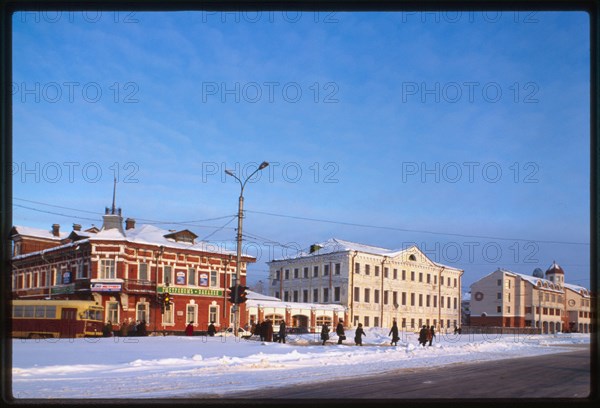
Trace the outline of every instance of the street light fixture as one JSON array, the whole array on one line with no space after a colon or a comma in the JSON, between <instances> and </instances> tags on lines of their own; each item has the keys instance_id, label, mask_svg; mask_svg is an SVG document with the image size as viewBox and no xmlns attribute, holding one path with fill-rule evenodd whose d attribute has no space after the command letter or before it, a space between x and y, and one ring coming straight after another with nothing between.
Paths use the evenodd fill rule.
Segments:
<instances>
[{"instance_id":1,"label":"street light fixture","mask_svg":"<svg viewBox=\"0 0 600 408\"><path fill-rule=\"evenodd\" d=\"M241 189L239 197L238 208L238 217L237 240L236 274L234 294L234 299L239 299L238 293L241 281L241 258L242 236L243 203L243 194L246 183L251 177L259 171L267 167L270 164L264 160L253 173L252 173L243 181L231 170L226 169L224 173L236 179L240 184ZM239 320L239 305L235 303L233 307L234 317L234 330L235 336L238 336Z\"/></svg>"}]
</instances>

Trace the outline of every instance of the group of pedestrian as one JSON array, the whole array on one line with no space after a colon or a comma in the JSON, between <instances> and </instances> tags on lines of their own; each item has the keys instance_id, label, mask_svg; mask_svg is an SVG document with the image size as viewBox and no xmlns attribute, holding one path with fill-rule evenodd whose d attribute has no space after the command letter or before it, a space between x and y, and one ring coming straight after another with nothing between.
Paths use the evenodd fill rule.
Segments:
<instances>
[{"instance_id":1,"label":"group of pedestrian","mask_svg":"<svg viewBox=\"0 0 600 408\"><path fill-rule=\"evenodd\" d=\"M261 341L272 342L273 340L273 322L268 318L262 322L258 321L256 324L252 324L251 329L251 335L258 335Z\"/></svg>"},{"instance_id":2,"label":"group of pedestrian","mask_svg":"<svg viewBox=\"0 0 600 408\"><path fill-rule=\"evenodd\" d=\"M419 333L419 337L418 338L419 344L423 346L424 348L427 344L430 346L432 345L432 341L435 336L434 325L429 328L425 325L424 324Z\"/></svg>"},{"instance_id":3,"label":"group of pedestrian","mask_svg":"<svg viewBox=\"0 0 600 408\"><path fill-rule=\"evenodd\" d=\"M188 325L186 326L185 333L186 336L193 336L194 334L194 322L190 321ZM207 334L212 337L213 336L214 336L216 332L216 329L213 321L209 325L207 330Z\"/></svg>"},{"instance_id":4,"label":"group of pedestrian","mask_svg":"<svg viewBox=\"0 0 600 408\"><path fill-rule=\"evenodd\" d=\"M336 334L338 338L337 344L343 344L343 341L346 340L345 331L342 318L340 319L336 327ZM362 346L362 336L366 336L366 335L362 327L362 323L359 323L357 328L355 334L354 340L356 345ZM325 345L326 341L330 339L329 335L330 329L326 322L322 325L321 334L322 345Z\"/></svg>"},{"instance_id":5,"label":"group of pedestrian","mask_svg":"<svg viewBox=\"0 0 600 408\"><path fill-rule=\"evenodd\" d=\"M137 336L147 336L147 331L146 322L143 320L132 321L134 320L130 318L124 320L120 326L115 329L111 321L107 321L107 323L103 326L102 331L103 337L120 336L120 337Z\"/></svg>"}]
</instances>

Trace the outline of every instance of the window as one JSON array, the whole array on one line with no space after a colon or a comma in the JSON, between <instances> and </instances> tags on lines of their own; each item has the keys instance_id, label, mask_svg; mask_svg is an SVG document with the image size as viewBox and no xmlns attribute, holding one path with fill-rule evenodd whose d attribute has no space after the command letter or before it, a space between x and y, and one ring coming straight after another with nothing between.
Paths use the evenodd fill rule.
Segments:
<instances>
[{"instance_id":1,"label":"window","mask_svg":"<svg viewBox=\"0 0 600 408\"><path fill-rule=\"evenodd\" d=\"M450 309L451 305L451 299L448 295L447 300L447 308Z\"/></svg>"},{"instance_id":2,"label":"window","mask_svg":"<svg viewBox=\"0 0 600 408\"><path fill-rule=\"evenodd\" d=\"M415 281L415 272L413 271L411 271L411 281Z\"/></svg>"},{"instance_id":3,"label":"window","mask_svg":"<svg viewBox=\"0 0 600 408\"><path fill-rule=\"evenodd\" d=\"M454 297L456 298L453 298L453 307L456 311L458 305L457 300L458 302L458 298Z\"/></svg>"},{"instance_id":4,"label":"window","mask_svg":"<svg viewBox=\"0 0 600 408\"><path fill-rule=\"evenodd\" d=\"M138 280L144 281L148 281L149 280L148 275L148 264L146 263L141 263L139 264L138 273Z\"/></svg>"},{"instance_id":5,"label":"window","mask_svg":"<svg viewBox=\"0 0 600 408\"><path fill-rule=\"evenodd\" d=\"M389 278L389 269L390 268L386 267L384 269L384 278L387 278L385 279Z\"/></svg>"},{"instance_id":6,"label":"window","mask_svg":"<svg viewBox=\"0 0 600 408\"><path fill-rule=\"evenodd\" d=\"M323 267L323 276L328 276L329 274L329 265L327 264L326 263Z\"/></svg>"},{"instance_id":7,"label":"window","mask_svg":"<svg viewBox=\"0 0 600 408\"><path fill-rule=\"evenodd\" d=\"M106 303L106 321L110 321L115 324L119 323L119 311L118 302L115 301L111 301Z\"/></svg>"},{"instance_id":8,"label":"window","mask_svg":"<svg viewBox=\"0 0 600 408\"><path fill-rule=\"evenodd\" d=\"M385 292L384 290L383 302L384 300L384 305L387 305L388 303L389 293L390 292L386 290Z\"/></svg>"},{"instance_id":9,"label":"window","mask_svg":"<svg viewBox=\"0 0 600 408\"><path fill-rule=\"evenodd\" d=\"M163 269L163 284L171 284L172 282L172 267L170 266L164 266Z\"/></svg>"},{"instance_id":10,"label":"window","mask_svg":"<svg viewBox=\"0 0 600 408\"><path fill-rule=\"evenodd\" d=\"M319 273L319 268L318 266L314 266L313 269L313 277L318 277Z\"/></svg>"},{"instance_id":11,"label":"window","mask_svg":"<svg viewBox=\"0 0 600 408\"><path fill-rule=\"evenodd\" d=\"M308 290L304 289L303 292L303 301L304 303L308 303L309 302L308 297Z\"/></svg>"},{"instance_id":12,"label":"window","mask_svg":"<svg viewBox=\"0 0 600 408\"><path fill-rule=\"evenodd\" d=\"M507 295L507 302L510 302L511 300L511 293L509 292L505 295Z\"/></svg>"},{"instance_id":13,"label":"window","mask_svg":"<svg viewBox=\"0 0 600 408\"><path fill-rule=\"evenodd\" d=\"M364 301L365 303L369 303L370 301L370 290L369 288L365 288L364 291Z\"/></svg>"},{"instance_id":14,"label":"window","mask_svg":"<svg viewBox=\"0 0 600 408\"><path fill-rule=\"evenodd\" d=\"M411 328L415 328L415 319L413 318L411 318Z\"/></svg>"},{"instance_id":15,"label":"window","mask_svg":"<svg viewBox=\"0 0 600 408\"><path fill-rule=\"evenodd\" d=\"M370 275L370 265L366 264L368 265L365 265L365 275Z\"/></svg>"},{"instance_id":16,"label":"window","mask_svg":"<svg viewBox=\"0 0 600 408\"><path fill-rule=\"evenodd\" d=\"M398 298L398 293L397 291L393 291L392 293L393 299L393 304L394 306L398 305L398 301L397 296Z\"/></svg>"},{"instance_id":17,"label":"window","mask_svg":"<svg viewBox=\"0 0 600 408\"><path fill-rule=\"evenodd\" d=\"M298 302L299 291L295 290L293 292L293 302Z\"/></svg>"},{"instance_id":18,"label":"window","mask_svg":"<svg viewBox=\"0 0 600 408\"><path fill-rule=\"evenodd\" d=\"M319 290L317 289L313 289L313 301L314 303L318 303L319 301Z\"/></svg>"},{"instance_id":19,"label":"window","mask_svg":"<svg viewBox=\"0 0 600 408\"><path fill-rule=\"evenodd\" d=\"M499 292L497 294L497 299L500 300L502 299L502 294L503 293Z\"/></svg>"},{"instance_id":20,"label":"window","mask_svg":"<svg viewBox=\"0 0 600 408\"><path fill-rule=\"evenodd\" d=\"M415 293L411 293L410 295L411 301L411 306L415 306Z\"/></svg>"},{"instance_id":21,"label":"window","mask_svg":"<svg viewBox=\"0 0 600 408\"><path fill-rule=\"evenodd\" d=\"M164 313L162 315L162 324L165 325L173 325L174 323L174 309L175 309L174 305L171 305L170 309L168 310L165 309Z\"/></svg>"},{"instance_id":22,"label":"window","mask_svg":"<svg viewBox=\"0 0 600 408\"><path fill-rule=\"evenodd\" d=\"M437 308L437 295L434 295L433 298L433 307L436 308Z\"/></svg>"},{"instance_id":23,"label":"window","mask_svg":"<svg viewBox=\"0 0 600 408\"><path fill-rule=\"evenodd\" d=\"M329 290L328 288L324 288L323 291L323 301L324 303L328 303L329 301Z\"/></svg>"},{"instance_id":24,"label":"window","mask_svg":"<svg viewBox=\"0 0 600 408\"><path fill-rule=\"evenodd\" d=\"M188 268L188 285L197 285L196 272L194 268Z\"/></svg>"},{"instance_id":25,"label":"window","mask_svg":"<svg viewBox=\"0 0 600 408\"><path fill-rule=\"evenodd\" d=\"M280 280L280 270L276 270L275 273L275 280Z\"/></svg>"},{"instance_id":26,"label":"window","mask_svg":"<svg viewBox=\"0 0 600 408\"><path fill-rule=\"evenodd\" d=\"M406 270L402 270L402 280L406 280Z\"/></svg>"},{"instance_id":27,"label":"window","mask_svg":"<svg viewBox=\"0 0 600 408\"><path fill-rule=\"evenodd\" d=\"M357 261L357 263L355 263L355 272L356 274L360 274L360 265Z\"/></svg>"},{"instance_id":28,"label":"window","mask_svg":"<svg viewBox=\"0 0 600 408\"><path fill-rule=\"evenodd\" d=\"M379 327L379 317L374 317L374 327Z\"/></svg>"},{"instance_id":29,"label":"window","mask_svg":"<svg viewBox=\"0 0 600 408\"><path fill-rule=\"evenodd\" d=\"M426 307L430 307L430 305L431 295L427 294L429 295L426 295Z\"/></svg>"},{"instance_id":30,"label":"window","mask_svg":"<svg viewBox=\"0 0 600 408\"><path fill-rule=\"evenodd\" d=\"M341 300L341 287L334 287L334 302L340 302Z\"/></svg>"},{"instance_id":31,"label":"window","mask_svg":"<svg viewBox=\"0 0 600 408\"><path fill-rule=\"evenodd\" d=\"M289 301L289 295L288 291L284 291L284 296L283 300L285 301Z\"/></svg>"},{"instance_id":32,"label":"window","mask_svg":"<svg viewBox=\"0 0 600 408\"><path fill-rule=\"evenodd\" d=\"M380 267L376 265L374 268L374 274L377 278L379 275L380 271Z\"/></svg>"},{"instance_id":33,"label":"window","mask_svg":"<svg viewBox=\"0 0 600 408\"><path fill-rule=\"evenodd\" d=\"M431 283L431 275L428 273L426 277L426 283L429 283L427 284Z\"/></svg>"},{"instance_id":34,"label":"window","mask_svg":"<svg viewBox=\"0 0 600 408\"><path fill-rule=\"evenodd\" d=\"M456 289L457 285L457 280L458 279L454 278L454 286ZM510 280L509 282L509 289L510 287Z\"/></svg>"},{"instance_id":35,"label":"window","mask_svg":"<svg viewBox=\"0 0 600 408\"><path fill-rule=\"evenodd\" d=\"M355 287L354 290L354 301L359 302L360 300L360 289L357 287Z\"/></svg>"},{"instance_id":36,"label":"window","mask_svg":"<svg viewBox=\"0 0 600 408\"><path fill-rule=\"evenodd\" d=\"M380 291L376 289L374 291L374 303L378 304L379 302L380 304L379 296L380 298Z\"/></svg>"},{"instance_id":37,"label":"window","mask_svg":"<svg viewBox=\"0 0 600 408\"><path fill-rule=\"evenodd\" d=\"M209 306L209 322L213 322L213 323L217 324L219 323L218 318L218 306Z\"/></svg>"},{"instance_id":38,"label":"window","mask_svg":"<svg viewBox=\"0 0 600 408\"><path fill-rule=\"evenodd\" d=\"M423 295L421 294L419 294L419 307L422 307L423 305Z\"/></svg>"},{"instance_id":39,"label":"window","mask_svg":"<svg viewBox=\"0 0 600 408\"><path fill-rule=\"evenodd\" d=\"M308 267L304 267L303 270L303 277L305 278L309 278L309 269Z\"/></svg>"},{"instance_id":40,"label":"window","mask_svg":"<svg viewBox=\"0 0 600 408\"><path fill-rule=\"evenodd\" d=\"M364 323L365 327L369 327L370 323L370 319L369 316L365 316L364 319Z\"/></svg>"},{"instance_id":41,"label":"window","mask_svg":"<svg viewBox=\"0 0 600 408\"><path fill-rule=\"evenodd\" d=\"M116 278L115 269L115 260L113 259L105 259L100 261L99 279L114 279ZM55 283L56 285L56 280Z\"/></svg>"},{"instance_id":42,"label":"window","mask_svg":"<svg viewBox=\"0 0 600 408\"><path fill-rule=\"evenodd\" d=\"M421 271L419 274L419 282L421 282L422 284L423 280L423 274Z\"/></svg>"},{"instance_id":43,"label":"window","mask_svg":"<svg viewBox=\"0 0 600 408\"><path fill-rule=\"evenodd\" d=\"M210 272L210 286L214 287L218 286L218 271L213 270L213 271Z\"/></svg>"},{"instance_id":44,"label":"window","mask_svg":"<svg viewBox=\"0 0 600 408\"><path fill-rule=\"evenodd\" d=\"M407 299L406 292L402 292L401 297L402 303L400 303L404 306L406 306L406 301Z\"/></svg>"},{"instance_id":45,"label":"window","mask_svg":"<svg viewBox=\"0 0 600 408\"><path fill-rule=\"evenodd\" d=\"M289 272L290 272L289 269L286 269L285 272L285 280L289 280L290 277Z\"/></svg>"},{"instance_id":46,"label":"window","mask_svg":"<svg viewBox=\"0 0 600 408\"><path fill-rule=\"evenodd\" d=\"M393 269L393 279L396 280L398 279L398 271L397 269Z\"/></svg>"},{"instance_id":47,"label":"window","mask_svg":"<svg viewBox=\"0 0 600 408\"><path fill-rule=\"evenodd\" d=\"M330 328L331 329L332 322L332 318L328 316L317 316L316 319L316 325L319 327L324 326L322 325L327 324Z\"/></svg>"},{"instance_id":48,"label":"window","mask_svg":"<svg viewBox=\"0 0 600 408\"><path fill-rule=\"evenodd\" d=\"M437 275L434 275L434 285L437 285Z\"/></svg>"},{"instance_id":49,"label":"window","mask_svg":"<svg viewBox=\"0 0 600 408\"><path fill-rule=\"evenodd\" d=\"M451 285L451 278L449 277L447 277L447 286L450 287Z\"/></svg>"},{"instance_id":50,"label":"window","mask_svg":"<svg viewBox=\"0 0 600 408\"><path fill-rule=\"evenodd\" d=\"M501 313L502 311L502 310L501 306L497 306L497 313Z\"/></svg>"},{"instance_id":51,"label":"window","mask_svg":"<svg viewBox=\"0 0 600 408\"><path fill-rule=\"evenodd\" d=\"M336 263L335 266L335 275L340 275L341 271L341 265L340 263Z\"/></svg>"},{"instance_id":52,"label":"window","mask_svg":"<svg viewBox=\"0 0 600 408\"><path fill-rule=\"evenodd\" d=\"M299 270L298 268L294 268L294 279L298 279L299 277Z\"/></svg>"},{"instance_id":53,"label":"window","mask_svg":"<svg viewBox=\"0 0 600 408\"><path fill-rule=\"evenodd\" d=\"M500 286L502 285L502 280L500 279L497 280L497 285Z\"/></svg>"},{"instance_id":54,"label":"window","mask_svg":"<svg viewBox=\"0 0 600 408\"><path fill-rule=\"evenodd\" d=\"M142 321L149 322L149 304L144 302L138 302L136 306L136 320Z\"/></svg>"},{"instance_id":55,"label":"window","mask_svg":"<svg viewBox=\"0 0 600 408\"><path fill-rule=\"evenodd\" d=\"M510 289L511 287L510 279L509 281L508 278L505 282L505 287L506 289Z\"/></svg>"},{"instance_id":56,"label":"window","mask_svg":"<svg viewBox=\"0 0 600 408\"><path fill-rule=\"evenodd\" d=\"M444 296L440 296L440 308L443 308L444 306Z\"/></svg>"}]
</instances>

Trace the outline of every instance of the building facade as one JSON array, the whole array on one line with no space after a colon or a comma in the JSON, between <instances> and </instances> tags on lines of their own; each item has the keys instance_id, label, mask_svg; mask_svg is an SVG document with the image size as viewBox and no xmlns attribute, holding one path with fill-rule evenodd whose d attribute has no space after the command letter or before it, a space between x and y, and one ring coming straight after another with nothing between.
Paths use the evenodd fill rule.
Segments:
<instances>
[{"instance_id":1,"label":"building facade","mask_svg":"<svg viewBox=\"0 0 600 408\"><path fill-rule=\"evenodd\" d=\"M590 291L586 288L565 283L563 269L554 262L544 274L540 269L536 269L533 275L525 275L502 269L497 270L479 280L471 285L470 326L508 327L517 328L535 328L544 333L569 332L578 332L589 333L591 329L592 315Z\"/></svg>"},{"instance_id":2,"label":"building facade","mask_svg":"<svg viewBox=\"0 0 600 408\"><path fill-rule=\"evenodd\" d=\"M51 231L16 226L12 228L11 237L13 241L12 276L12 298L25 299L67 299L94 300L105 309L105 322L110 321L116 330L125 321L145 321L149 332L182 332L190 322L199 330L206 330L211 320L220 329L231 327L233 320L227 289L235 283L236 269L235 251L222 250L205 242L196 242L197 236L189 230L169 231L150 225L136 226L134 219L126 219L124 228L120 209L106 209L102 228L93 227L83 230L80 225L74 224L73 231L67 234L60 231L60 225L54 224ZM243 255L241 265L241 284L245 285L247 262L255 262L255 258ZM161 296L168 293L172 302L167 308L161 300ZM240 325L244 325L245 308L242 304Z\"/></svg>"},{"instance_id":3,"label":"building facade","mask_svg":"<svg viewBox=\"0 0 600 408\"><path fill-rule=\"evenodd\" d=\"M391 327L394 318L401 329L416 330L423 325L434 326L440 331L460 325L462 270L434 262L415 246L400 250L390 250L333 238L323 243L312 245L310 251L287 259L269 261L269 294L284 301L329 304L338 304L347 308L345 326L355 326L360 322L366 327Z\"/></svg>"},{"instance_id":4,"label":"building facade","mask_svg":"<svg viewBox=\"0 0 600 408\"><path fill-rule=\"evenodd\" d=\"M250 322L261 322L267 319L271 320L275 328L284 320L288 328L302 328L311 333L319 333L323 324L327 323L331 329L340 319L344 321L348 320L347 312L347 308L340 305L331 303L327 304L294 302L289 301L285 302L278 298L249 291L246 306L246 320Z\"/></svg>"}]
</instances>

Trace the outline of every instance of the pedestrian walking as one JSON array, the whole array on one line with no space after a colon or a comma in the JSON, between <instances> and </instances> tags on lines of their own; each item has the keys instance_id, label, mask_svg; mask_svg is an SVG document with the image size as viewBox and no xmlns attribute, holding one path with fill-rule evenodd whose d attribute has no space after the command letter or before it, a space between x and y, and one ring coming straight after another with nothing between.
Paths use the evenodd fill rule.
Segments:
<instances>
[{"instance_id":1,"label":"pedestrian walking","mask_svg":"<svg viewBox=\"0 0 600 408\"><path fill-rule=\"evenodd\" d=\"M365 332L364 332L362 323L359 323L357 328L355 332L355 336L354 340L356 345L358 345L362 346L362 336L366 336Z\"/></svg>"},{"instance_id":2,"label":"pedestrian walking","mask_svg":"<svg viewBox=\"0 0 600 408\"><path fill-rule=\"evenodd\" d=\"M419 344L425 347L425 346L427 342L427 337L428 331L427 326L423 325L423 326L419 333L419 336L418 341L419 339Z\"/></svg>"},{"instance_id":3,"label":"pedestrian walking","mask_svg":"<svg viewBox=\"0 0 600 408\"><path fill-rule=\"evenodd\" d=\"M433 345L432 344L433 338L435 337L435 333L434 326L431 326L429 330L429 346Z\"/></svg>"},{"instance_id":4,"label":"pedestrian walking","mask_svg":"<svg viewBox=\"0 0 600 408\"><path fill-rule=\"evenodd\" d=\"M388 335L389 337L390 335L392 336L391 345L393 346L397 346L397 343L399 339L399 333L396 320L394 318L392 327Z\"/></svg>"},{"instance_id":5,"label":"pedestrian walking","mask_svg":"<svg viewBox=\"0 0 600 408\"><path fill-rule=\"evenodd\" d=\"M342 344L342 341L346 340L346 338L342 319L340 319L336 327L336 333L338 336L338 343L336 344Z\"/></svg>"},{"instance_id":6,"label":"pedestrian walking","mask_svg":"<svg viewBox=\"0 0 600 408\"><path fill-rule=\"evenodd\" d=\"M328 323L324 323L322 327L321 334L322 345L325 345L325 343L328 339L329 341L329 332L330 330L328 325L326 324Z\"/></svg>"},{"instance_id":7,"label":"pedestrian walking","mask_svg":"<svg viewBox=\"0 0 600 408\"><path fill-rule=\"evenodd\" d=\"M147 335L146 322L147 321L143 320L137 324L136 327L136 335L139 336L145 336Z\"/></svg>"},{"instance_id":8,"label":"pedestrian walking","mask_svg":"<svg viewBox=\"0 0 600 408\"><path fill-rule=\"evenodd\" d=\"M262 322L258 321L256 325L255 334L257 334L259 337L260 341L263 341L264 339L264 322Z\"/></svg>"},{"instance_id":9,"label":"pedestrian walking","mask_svg":"<svg viewBox=\"0 0 600 408\"><path fill-rule=\"evenodd\" d=\"M278 341L280 343L286 343L286 325L284 320L282 320L279 326Z\"/></svg>"},{"instance_id":10,"label":"pedestrian walking","mask_svg":"<svg viewBox=\"0 0 600 408\"><path fill-rule=\"evenodd\" d=\"M193 321L192 321L186 326L185 331L185 335L188 336L193 336L194 329L193 326Z\"/></svg>"}]
</instances>

